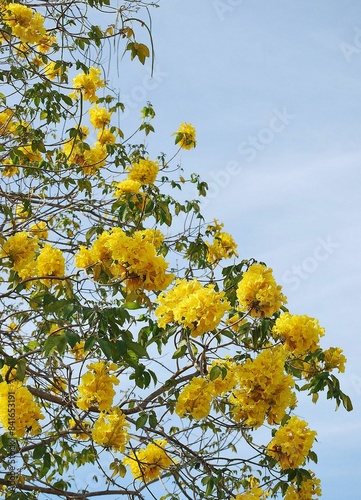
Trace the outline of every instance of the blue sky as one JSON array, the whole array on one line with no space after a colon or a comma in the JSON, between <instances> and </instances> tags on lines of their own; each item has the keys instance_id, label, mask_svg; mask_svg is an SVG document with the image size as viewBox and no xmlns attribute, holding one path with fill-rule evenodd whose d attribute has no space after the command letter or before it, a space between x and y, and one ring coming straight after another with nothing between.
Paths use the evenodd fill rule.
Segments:
<instances>
[{"instance_id":1,"label":"blue sky","mask_svg":"<svg viewBox=\"0 0 361 500\"><path fill-rule=\"evenodd\" d=\"M157 113L155 124L157 134L150 141L149 150L173 152L170 135L183 120L196 126L198 143L196 150L182 153L182 164L186 173L197 172L210 184L210 198L202 205L207 219L219 218L237 241L241 258L254 258L264 261L270 266L288 298L290 312L317 317L326 331L322 346L342 346L348 359L347 371L341 378L343 389L353 400L354 412L334 411L334 403L321 396L319 404L301 401L297 412L318 432L319 465L313 468L322 481L323 499L360 498L356 479L361 471L361 410L360 325L359 321L361 268L360 194L361 168L360 126L361 106L361 4L355 1L225 0L174 0L160 2L160 8L152 11L156 59L153 81L149 81L149 68L121 62L119 76L114 82L134 116L147 100L151 101ZM126 128L132 121L132 113L123 120Z\"/></svg>"}]
</instances>

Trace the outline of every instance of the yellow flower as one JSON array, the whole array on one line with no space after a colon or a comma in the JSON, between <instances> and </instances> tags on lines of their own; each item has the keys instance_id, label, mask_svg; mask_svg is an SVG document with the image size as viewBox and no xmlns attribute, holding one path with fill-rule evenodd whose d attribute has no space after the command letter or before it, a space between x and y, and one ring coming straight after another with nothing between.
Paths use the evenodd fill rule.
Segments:
<instances>
[{"instance_id":1,"label":"yellow flower","mask_svg":"<svg viewBox=\"0 0 361 500\"><path fill-rule=\"evenodd\" d=\"M173 464L173 461L164 449L167 445L167 441L163 439L158 439L153 442L148 444L146 448L131 452L123 461L124 465L129 465L132 473L135 479L147 482L151 481L157 478Z\"/></svg>"},{"instance_id":2,"label":"yellow flower","mask_svg":"<svg viewBox=\"0 0 361 500\"><path fill-rule=\"evenodd\" d=\"M78 431L72 435L73 438L79 440L88 440L90 437L90 432L92 425L92 423L88 421L81 421L77 422L73 419L69 420L69 425L73 431Z\"/></svg>"},{"instance_id":3,"label":"yellow flower","mask_svg":"<svg viewBox=\"0 0 361 500\"><path fill-rule=\"evenodd\" d=\"M49 336L54 335L59 335L64 329L63 327L57 324L51 324L50 328L48 332L48 334Z\"/></svg>"},{"instance_id":4,"label":"yellow flower","mask_svg":"<svg viewBox=\"0 0 361 500\"><path fill-rule=\"evenodd\" d=\"M175 140L175 144L179 144L180 148L188 150L196 146L196 131L194 127L190 124L186 123L181 123L177 132L172 135L176 136Z\"/></svg>"},{"instance_id":5,"label":"yellow flower","mask_svg":"<svg viewBox=\"0 0 361 500\"><path fill-rule=\"evenodd\" d=\"M2 245L2 248L0 252L0 257L9 257L13 262L12 269L18 273L21 279L26 279L35 276L36 272L35 257L35 253L38 248L38 242L37 238L32 238L29 233L23 231L9 237Z\"/></svg>"},{"instance_id":6,"label":"yellow flower","mask_svg":"<svg viewBox=\"0 0 361 500\"><path fill-rule=\"evenodd\" d=\"M129 176L128 176L130 180L137 181L143 184L153 184L156 178L157 174L159 170L158 162L149 160L149 158L144 159L140 158L137 163L133 163L130 169Z\"/></svg>"},{"instance_id":7,"label":"yellow flower","mask_svg":"<svg viewBox=\"0 0 361 500\"><path fill-rule=\"evenodd\" d=\"M190 414L194 419L198 420L207 417L209 413L213 396L213 384L206 379L199 377L194 377L183 389L179 395L175 408L175 411L178 416L183 417Z\"/></svg>"},{"instance_id":8,"label":"yellow flower","mask_svg":"<svg viewBox=\"0 0 361 500\"><path fill-rule=\"evenodd\" d=\"M78 398L77 404L80 409L88 410L92 407L95 407L101 411L106 411L111 407L115 393L113 386L119 384L119 381L115 375L109 373L117 368L116 365L107 363L100 361L86 365L89 370L82 376L81 383L78 388L79 397Z\"/></svg>"},{"instance_id":9,"label":"yellow flower","mask_svg":"<svg viewBox=\"0 0 361 500\"><path fill-rule=\"evenodd\" d=\"M146 229L144 230L140 230L136 232L136 236L140 236L143 240L147 241L154 245L156 249L160 248L164 240L164 236L162 232L160 230L156 229Z\"/></svg>"},{"instance_id":10,"label":"yellow flower","mask_svg":"<svg viewBox=\"0 0 361 500\"><path fill-rule=\"evenodd\" d=\"M261 264L253 264L245 271L237 289L237 297L239 301L241 311L247 311L253 317L271 317L275 312L279 311L280 307L288 301L283 294L281 285L277 285L272 274L272 270Z\"/></svg>"},{"instance_id":11,"label":"yellow flower","mask_svg":"<svg viewBox=\"0 0 361 500\"><path fill-rule=\"evenodd\" d=\"M254 487L250 489L241 494L237 494L235 498L234 496L231 500L266 500L268 493L263 490L262 488L258 487Z\"/></svg>"},{"instance_id":12,"label":"yellow flower","mask_svg":"<svg viewBox=\"0 0 361 500\"><path fill-rule=\"evenodd\" d=\"M135 194L139 193L141 187L141 183L139 181L128 179L126 179L118 183L115 183L116 190L114 194L114 196L119 197L125 194L131 193L135 193Z\"/></svg>"},{"instance_id":13,"label":"yellow flower","mask_svg":"<svg viewBox=\"0 0 361 500\"><path fill-rule=\"evenodd\" d=\"M41 221L31 226L30 227L30 233L39 238L40 239L47 239L48 237L48 232L47 225L45 222Z\"/></svg>"},{"instance_id":14,"label":"yellow flower","mask_svg":"<svg viewBox=\"0 0 361 500\"><path fill-rule=\"evenodd\" d=\"M309 479L303 478L301 484L297 485L293 483L288 486L284 500L316 500L315 496L320 497L322 496L322 492L320 486L320 480L316 478L314 473L312 471L308 471L312 477Z\"/></svg>"},{"instance_id":15,"label":"yellow flower","mask_svg":"<svg viewBox=\"0 0 361 500\"><path fill-rule=\"evenodd\" d=\"M291 315L290 313L286 312L277 319L272 330L272 334L274 338L280 338L284 343L284 348L297 356L307 353L312 353L318 349L320 337L324 336L324 328L320 327L317 319L311 318L306 315Z\"/></svg>"},{"instance_id":16,"label":"yellow flower","mask_svg":"<svg viewBox=\"0 0 361 500\"><path fill-rule=\"evenodd\" d=\"M2 161L3 168L1 171L2 176L10 178L18 174L19 173L19 169L17 166L13 165L12 161L10 159L6 159Z\"/></svg>"},{"instance_id":17,"label":"yellow flower","mask_svg":"<svg viewBox=\"0 0 361 500\"><path fill-rule=\"evenodd\" d=\"M96 91L100 88L105 86L105 82L100 78L101 70L100 68L95 68L91 66L87 74L83 72L77 75L73 80L75 92L69 95L74 98L79 97L78 91L81 93L84 100L88 100L91 102L96 102L98 98L96 95Z\"/></svg>"},{"instance_id":18,"label":"yellow flower","mask_svg":"<svg viewBox=\"0 0 361 500\"><path fill-rule=\"evenodd\" d=\"M5 382L0 382L0 422L4 429L18 438L22 438L28 431L33 435L40 433L41 429L38 421L44 417L39 406L35 401L33 396L27 388L19 381L14 381L9 384Z\"/></svg>"},{"instance_id":19,"label":"yellow flower","mask_svg":"<svg viewBox=\"0 0 361 500\"><path fill-rule=\"evenodd\" d=\"M32 9L24 5L16 3L9 3L7 6L7 10L8 14L4 15L3 20L7 25L11 27L12 34L20 39L23 43L39 43L42 38L46 35L46 31L43 25L44 24L44 20L43 16Z\"/></svg>"},{"instance_id":20,"label":"yellow flower","mask_svg":"<svg viewBox=\"0 0 361 500\"><path fill-rule=\"evenodd\" d=\"M101 145L114 144L116 139L115 135L108 129L104 128L104 129L99 131L97 137L98 141Z\"/></svg>"},{"instance_id":21,"label":"yellow flower","mask_svg":"<svg viewBox=\"0 0 361 500\"><path fill-rule=\"evenodd\" d=\"M241 326L247 323L247 319L246 318L242 318L241 320L241 317L239 313L237 313L233 315L226 320L226 324L229 325L230 329L237 333L238 333Z\"/></svg>"},{"instance_id":22,"label":"yellow flower","mask_svg":"<svg viewBox=\"0 0 361 500\"><path fill-rule=\"evenodd\" d=\"M338 369L339 372L343 373L345 370L346 357L342 354L343 352L341 348L337 347L331 347L324 351L324 358L325 370L329 370Z\"/></svg>"},{"instance_id":23,"label":"yellow flower","mask_svg":"<svg viewBox=\"0 0 361 500\"><path fill-rule=\"evenodd\" d=\"M237 376L239 388L233 390L229 398L229 401L233 407L232 412L233 418L238 422L242 421L246 425L250 427L257 428L261 426L266 418L270 425L280 423L285 414L286 408L291 406L295 403L294 395L291 389L294 385L294 381L291 375L287 375L284 370L286 354L281 345L273 348L263 350L254 360L248 359L237 367Z\"/></svg>"},{"instance_id":24,"label":"yellow flower","mask_svg":"<svg viewBox=\"0 0 361 500\"><path fill-rule=\"evenodd\" d=\"M286 424L278 429L274 437L269 444L267 450L267 454L277 459L282 470L296 468L304 464L307 456L312 447L317 432L309 429L306 421L302 420L295 416L293 416Z\"/></svg>"},{"instance_id":25,"label":"yellow flower","mask_svg":"<svg viewBox=\"0 0 361 500\"><path fill-rule=\"evenodd\" d=\"M106 162L107 152L105 148L100 143L96 142L93 147L84 147L82 140L76 142L72 140L64 144L64 153L67 157L68 161L81 167L84 173L84 174L91 175L95 174L100 168L104 166ZM85 139L85 136L88 132L87 126L81 131L83 135L82 139Z\"/></svg>"},{"instance_id":26,"label":"yellow flower","mask_svg":"<svg viewBox=\"0 0 361 500\"><path fill-rule=\"evenodd\" d=\"M226 393L230 391L236 386L237 382L236 372L237 364L230 359L226 359L222 360L214 360L208 370L209 376L213 368L214 369L219 369L220 373L218 377L211 381L210 380L212 394L216 397L220 395L222 396Z\"/></svg>"},{"instance_id":27,"label":"yellow flower","mask_svg":"<svg viewBox=\"0 0 361 500\"><path fill-rule=\"evenodd\" d=\"M92 108L90 108L89 113L90 121L94 128L102 129L103 128L110 123L111 115L112 114L105 109L107 108L99 108L97 104Z\"/></svg>"},{"instance_id":28,"label":"yellow flower","mask_svg":"<svg viewBox=\"0 0 361 500\"><path fill-rule=\"evenodd\" d=\"M96 280L99 275L99 270L95 264L100 264L104 272L108 275L109 279L116 279L124 282L124 283L129 290L135 290L139 289L151 291L163 290L168 287L174 276L175 275L166 273L168 265L163 256L157 254L157 250L154 244L144 237L140 232L136 232L131 236L127 236L121 228L113 228L112 230L103 232L92 245L91 249L87 249L82 246L79 252L75 257L76 267L87 268L89 273L98 273L95 277Z\"/></svg>"},{"instance_id":29,"label":"yellow flower","mask_svg":"<svg viewBox=\"0 0 361 500\"><path fill-rule=\"evenodd\" d=\"M233 256L238 257L237 249L237 245L234 240L232 236L228 233L224 232L217 232L214 237L213 243L206 242L208 249L207 257L207 261L213 263L217 262L222 259L232 258Z\"/></svg>"},{"instance_id":30,"label":"yellow flower","mask_svg":"<svg viewBox=\"0 0 361 500\"><path fill-rule=\"evenodd\" d=\"M24 205L22 204L18 205L17 205L15 210L15 214L17 218L24 220L28 217L29 217L29 211L25 209Z\"/></svg>"},{"instance_id":31,"label":"yellow flower","mask_svg":"<svg viewBox=\"0 0 361 500\"><path fill-rule=\"evenodd\" d=\"M17 368L15 367L11 367L5 364L0 370L0 373L4 381L5 380L7 382L13 382L13 381L18 379L17 374Z\"/></svg>"},{"instance_id":32,"label":"yellow flower","mask_svg":"<svg viewBox=\"0 0 361 500\"><path fill-rule=\"evenodd\" d=\"M118 407L114 407L106 412L102 412L95 423L92 433L92 437L95 442L100 445L124 453L126 444L129 442L129 435L127 429L130 425L126 420L125 416Z\"/></svg>"},{"instance_id":33,"label":"yellow flower","mask_svg":"<svg viewBox=\"0 0 361 500\"><path fill-rule=\"evenodd\" d=\"M58 78L61 80L65 73L66 69L63 65L60 65L56 62L51 62L45 66L44 71L45 74L47 78L51 80L56 80L54 79Z\"/></svg>"},{"instance_id":34,"label":"yellow flower","mask_svg":"<svg viewBox=\"0 0 361 500\"><path fill-rule=\"evenodd\" d=\"M37 46L38 51L42 53L48 53L53 45L57 40L57 38L55 35L51 35L47 33L40 39L40 40Z\"/></svg>"},{"instance_id":35,"label":"yellow flower","mask_svg":"<svg viewBox=\"0 0 361 500\"><path fill-rule=\"evenodd\" d=\"M225 312L230 309L230 305L224 296L224 292L216 292L213 285L202 286L195 278L193 281L181 280L177 280L176 285L169 291L161 294L156 301L160 304L155 311L159 327L165 328L167 324L175 322L183 325L191 330L192 337L196 337L210 331L214 330L219 324Z\"/></svg>"},{"instance_id":36,"label":"yellow flower","mask_svg":"<svg viewBox=\"0 0 361 500\"><path fill-rule=\"evenodd\" d=\"M85 355L84 348L85 343L84 341L80 341L76 343L73 348L72 347L69 351L74 357L76 361L80 361L84 359Z\"/></svg>"},{"instance_id":37,"label":"yellow flower","mask_svg":"<svg viewBox=\"0 0 361 500\"><path fill-rule=\"evenodd\" d=\"M46 244L41 251L36 261L37 268L37 272L39 276L46 276L63 277L65 273L65 261L62 253L60 249L52 247L50 244ZM49 287L53 284L58 282L58 280L48 279L42 279L41 282Z\"/></svg>"},{"instance_id":38,"label":"yellow flower","mask_svg":"<svg viewBox=\"0 0 361 500\"><path fill-rule=\"evenodd\" d=\"M13 131L14 125L13 118L14 114L12 110L10 108L6 108L4 111L0 112L0 135L5 136L11 132Z\"/></svg>"},{"instance_id":39,"label":"yellow flower","mask_svg":"<svg viewBox=\"0 0 361 500\"><path fill-rule=\"evenodd\" d=\"M38 163L42 161L42 157L39 151L33 151L30 146L23 146L16 149L20 152L19 158L23 161L25 160L25 163Z\"/></svg>"}]
</instances>

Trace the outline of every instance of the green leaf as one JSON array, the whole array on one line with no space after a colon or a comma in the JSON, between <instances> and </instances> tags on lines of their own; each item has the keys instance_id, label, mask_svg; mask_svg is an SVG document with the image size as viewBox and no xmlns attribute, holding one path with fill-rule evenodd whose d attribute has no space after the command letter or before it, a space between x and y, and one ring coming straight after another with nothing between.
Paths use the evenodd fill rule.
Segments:
<instances>
[{"instance_id":1,"label":"green leaf","mask_svg":"<svg viewBox=\"0 0 361 500\"><path fill-rule=\"evenodd\" d=\"M26 360L23 358L19 360L16 367L17 375L17 379L21 381L24 381L26 374Z\"/></svg>"},{"instance_id":2,"label":"green leaf","mask_svg":"<svg viewBox=\"0 0 361 500\"><path fill-rule=\"evenodd\" d=\"M80 340L80 338L78 334L70 330L67 330L65 333L66 340L69 345L73 348L77 342L78 343Z\"/></svg>"},{"instance_id":3,"label":"green leaf","mask_svg":"<svg viewBox=\"0 0 361 500\"><path fill-rule=\"evenodd\" d=\"M86 352L88 351L95 345L96 339L94 336L90 336L85 340L84 347L84 351Z\"/></svg>"},{"instance_id":4,"label":"green leaf","mask_svg":"<svg viewBox=\"0 0 361 500\"><path fill-rule=\"evenodd\" d=\"M158 421L155 412L152 411L149 416L149 424L152 429L155 429L157 427L158 423Z\"/></svg>"},{"instance_id":5,"label":"green leaf","mask_svg":"<svg viewBox=\"0 0 361 500\"><path fill-rule=\"evenodd\" d=\"M113 354L115 346L114 343L111 342L105 339L99 339L99 345L101 349L107 358L108 359L113 359Z\"/></svg>"},{"instance_id":6,"label":"green leaf","mask_svg":"<svg viewBox=\"0 0 361 500\"><path fill-rule=\"evenodd\" d=\"M127 470L125 466L121 463L119 463L118 466L118 473L122 479L123 478L124 478L126 474Z\"/></svg>"},{"instance_id":7,"label":"green leaf","mask_svg":"<svg viewBox=\"0 0 361 500\"><path fill-rule=\"evenodd\" d=\"M222 371L220 367L216 365L217 366L213 366L211 370L210 369L209 377L211 381L213 381L222 375Z\"/></svg>"},{"instance_id":8,"label":"green leaf","mask_svg":"<svg viewBox=\"0 0 361 500\"><path fill-rule=\"evenodd\" d=\"M350 397L345 394L341 392L341 399L344 407L347 411L351 411L353 410L353 406Z\"/></svg>"},{"instance_id":9,"label":"green leaf","mask_svg":"<svg viewBox=\"0 0 361 500\"><path fill-rule=\"evenodd\" d=\"M172 359L177 359L184 356L187 351L187 347L186 345L182 345L175 351L172 357Z\"/></svg>"},{"instance_id":10,"label":"green leaf","mask_svg":"<svg viewBox=\"0 0 361 500\"><path fill-rule=\"evenodd\" d=\"M133 302L126 302L123 307L126 309L133 310L139 309L143 307L138 304L139 303Z\"/></svg>"},{"instance_id":11,"label":"green leaf","mask_svg":"<svg viewBox=\"0 0 361 500\"><path fill-rule=\"evenodd\" d=\"M133 351L137 356L137 357L141 358L143 357L147 358L149 357L147 352L144 346L136 342L126 339L125 338L125 342L129 350Z\"/></svg>"},{"instance_id":12,"label":"green leaf","mask_svg":"<svg viewBox=\"0 0 361 500\"><path fill-rule=\"evenodd\" d=\"M136 430L137 430L144 427L148 419L148 415L146 413L142 413L138 418L136 422Z\"/></svg>"},{"instance_id":13,"label":"green leaf","mask_svg":"<svg viewBox=\"0 0 361 500\"><path fill-rule=\"evenodd\" d=\"M57 335L52 335L48 337L44 344L44 353L47 357L48 356L56 351L60 354L63 354L65 350L67 343L66 338L64 333Z\"/></svg>"},{"instance_id":14,"label":"green leaf","mask_svg":"<svg viewBox=\"0 0 361 500\"><path fill-rule=\"evenodd\" d=\"M46 452L46 444L41 443L34 448L33 453L33 458L35 459L39 459L43 457Z\"/></svg>"},{"instance_id":15,"label":"green leaf","mask_svg":"<svg viewBox=\"0 0 361 500\"><path fill-rule=\"evenodd\" d=\"M308 458L313 461L313 462L317 464L318 463L318 459L317 455L314 451L310 451L308 454Z\"/></svg>"},{"instance_id":16,"label":"green leaf","mask_svg":"<svg viewBox=\"0 0 361 500\"><path fill-rule=\"evenodd\" d=\"M44 477L48 472L51 466L51 459L50 454L46 452L42 457L42 466L38 473L40 478Z\"/></svg>"}]
</instances>

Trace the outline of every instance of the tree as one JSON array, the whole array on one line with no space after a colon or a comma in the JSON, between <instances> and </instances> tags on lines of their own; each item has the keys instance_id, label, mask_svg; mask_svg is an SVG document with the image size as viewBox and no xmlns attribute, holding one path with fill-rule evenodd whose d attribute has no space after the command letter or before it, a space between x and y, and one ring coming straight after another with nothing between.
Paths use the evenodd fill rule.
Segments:
<instances>
[{"instance_id":1,"label":"tree","mask_svg":"<svg viewBox=\"0 0 361 500\"><path fill-rule=\"evenodd\" d=\"M144 141L152 139L154 111L149 102L144 106L139 127L128 139L114 123L124 107L113 92L100 60L105 51L128 54L142 63L153 57L152 36L146 17L155 3L132 0L115 9L109 0L70 0L66 2L36 0L24 3L1 2L1 101L0 124L1 146L1 264L0 425L0 456L2 464L0 479L4 499L49 498L83 499L111 495L117 498L210 499L262 499L282 496L288 500L317 498L321 494L319 483L306 464L318 459L312 448L316 433L297 414L296 391L308 391L315 403L321 390L348 410L353 408L333 372L344 370L345 358L340 347L321 349L319 341L325 332L316 319L288 313L286 297L266 264L251 259L238 261L237 244L217 220L207 224L201 212L199 199L182 200L182 187L194 183L200 197L206 196L207 186L196 174L185 180L175 157L181 152L197 146L194 126L183 122L174 136L176 151L169 159L164 153L151 160ZM98 470L92 481L86 475L91 465ZM146 35L146 43L136 41Z\"/></svg>"}]
</instances>

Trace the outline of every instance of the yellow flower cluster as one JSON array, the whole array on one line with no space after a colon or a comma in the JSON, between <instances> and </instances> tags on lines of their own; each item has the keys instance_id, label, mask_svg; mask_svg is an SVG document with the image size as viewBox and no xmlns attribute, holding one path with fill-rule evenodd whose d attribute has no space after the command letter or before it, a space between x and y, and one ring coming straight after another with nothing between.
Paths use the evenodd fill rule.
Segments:
<instances>
[{"instance_id":1,"label":"yellow flower cluster","mask_svg":"<svg viewBox=\"0 0 361 500\"><path fill-rule=\"evenodd\" d=\"M222 259L230 258L234 256L238 257L237 249L237 245L232 236L228 233L221 231L221 228L225 225L219 224L215 221L217 226L208 226L208 230L212 230L214 234L214 239L212 243L206 242L208 249L207 260L211 263L216 263Z\"/></svg>"},{"instance_id":2,"label":"yellow flower cluster","mask_svg":"<svg viewBox=\"0 0 361 500\"><path fill-rule=\"evenodd\" d=\"M312 471L308 471L312 477L311 479L303 479L301 484L298 486L294 484L290 484L287 489L286 494L284 497L284 500L316 500L316 496L321 498L322 492L320 485L320 480L316 478L314 473Z\"/></svg>"},{"instance_id":3,"label":"yellow flower cluster","mask_svg":"<svg viewBox=\"0 0 361 500\"><path fill-rule=\"evenodd\" d=\"M248 490L241 494L237 494L235 498L234 496L231 500L266 500L266 499L268 495L262 488L258 487L254 487L249 490Z\"/></svg>"},{"instance_id":4,"label":"yellow flower cluster","mask_svg":"<svg viewBox=\"0 0 361 500\"><path fill-rule=\"evenodd\" d=\"M87 364L88 371L82 376L81 383L78 387L78 392L79 396L77 402L77 406L81 409L88 410L92 407L96 407L99 411L106 411L111 407L115 393L113 386L119 384L119 381L115 375L110 373L110 372L118 368L114 363L109 364L102 361Z\"/></svg>"},{"instance_id":5,"label":"yellow flower cluster","mask_svg":"<svg viewBox=\"0 0 361 500\"><path fill-rule=\"evenodd\" d=\"M92 422L86 421L77 422L73 419L70 419L69 424L69 425L73 431L79 431L71 435L73 438L79 440L88 440L90 437L90 431L92 426ZM78 432L81 431L83 432Z\"/></svg>"},{"instance_id":6,"label":"yellow flower cluster","mask_svg":"<svg viewBox=\"0 0 361 500\"><path fill-rule=\"evenodd\" d=\"M277 459L282 470L296 468L304 464L307 456L312 447L317 432L309 429L306 421L302 420L295 416L292 416L286 424L278 429L274 437L268 446L267 453L268 455Z\"/></svg>"},{"instance_id":7,"label":"yellow flower cluster","mask_svg":"<svg viewBox=\"0 0 361 500\"><path fill-rule=\"evenodd\" d=\"M4 429L8 431L16 437L21 439L28 431L33 435L37 434L42 430L38 421L44 417L39 406L30 392L20 381L14 381L8 384L5 381L0 383L0 422Z\"/></svg>"},{"instance_id":8,"label":"yellow flower cluster","mask_svg":"<svg viewBox=\"0 0 361 500\"><path fill-rule=\"evenodd\" d=\"M40 40L37 46L38 51L44 54L48 53L53 45L57 40L57 38L55 35L51 35L47 33L40 39Z\"/></svg>"},{"instance_id":9,"label":"yellow flower cluster","mask_svg":"<svg viewBox=\"0 0 361 500\"><path fill-rule=\"evenodd\" d=\"M190 414L194 419L198 420L207 417L210 411L212 399L213 399L213 387L211 382L204 378L198 377L194 377L182 390L179 396L175 407L175 411L178 416L183 417Z\"/></svg>"},{"instance_id":10,"label":"yellow flower cluster","mask_svg":"<svg viewBox=\"0 0 361 500\"><path fill-rule=\"evenodd\" d=\"M69 351L74 357L76 361L80 361L84 359L85 355L84 347L85 343L84 341L80 341L76 343L73 348L70 348Z\"/></svg>"},{"instance_id":11,"label":"yellow flower cluster","mask_svg":"<svg viewBox=\"0 0 361 500\"><path fill-rule=\"evenodd\" d=\"M119 197L130 193L137 194L140 192L141 184L139 181L128 179L126 179L118 183L115 183L114 185L116 189L114 196Z\"/></svg>"},{"instance_id":12,"label":"yellow flower cluster","mask_svg":"<svg viewBox=\"0 0 361 500\"><path fill-rule=\"evenodd\" d=\"M111 115L112 114L105 109L107 108L100 108L96 104L94 107L89 110L90 123L97 129L101 129L103 128L110 123Z\"/></svg>"},{"instance_id":13,"label":"yellow flower cluster","mask_svg":"<svg viewBox=\"0 0 361 500\"><path fill-rule=\"evenodd\" d=\"M41 221L37 223L30 226L30 233L39 238L40 239L47 239L48 237L48 230L47 225L45 222Z\"/></svg>"},{"instance_id":14,"label":"yellow flower cluster","mask_svg":"<svg viewBox=\"0 0 361 500\"><path fill-rule=\"evenodd\" d=\"M10 108L6 108L4 111L0 112L0 134L1 136L5 136L13 132L16 125L14 121L13 120L14 113Z\"/></svg>"},{"instance_id":15,"label":"yellow flower cluster","mask_svg":"<svg viewBox=\"0 0 361 500\"><path fill-rule=\"evenodd\" d=\"M100 88L105 87L105 82L100 78L101 70L102 69L91 66L88 73L82 72L76 76L73 80L74 87L75 91L69 96L73 98L78 98L81 92L83 99L92 102L96 102L98 98L96 95L96 91Z\"/></svg>"},{"instance_id":16,"label":"yellow flower cluster","mask_svg":"<svg viewBox=\"0 0 361 500\"><path fill-rule=\"evenodd\" d=\"M63 145L63 150L69 162L73 163L81 167L84 173L84 174L91 175L95 174L99 169L105 165L107 154L106 148L99 142L97 140L92 147L86 148L83 145L82 141L76 142L74 140L70 140Z\"/></svg>"},{"instance_id":17,"label":"yellow flower cluster","mask_svg":"<svg viewBox=\"0 0 361 500\"><path fill-rule=\"evenodd\" d=\"M59 78L61 82L63 78L66 74L66 67L65 69L63 65L60 65L56 62L50 62L45 66L44 71L45 74L47 78L51 80L56 80L54 79ZM40 60L39 65L41 61Z\"/></svg>"},{"instance_id":18,"label":"yellow flower cluster","mask_svg":"<svg viewBox=\"0 0 361 500\"><path fill-rule=\"evenodd\" d=\"M137 162L133 163L129 169L128 179L139 182L143 185L148 184L153 184L155 181L159 170L159 166L157 161L152 161L147 158L140 158Z\"/></svg>"},{"instance_id":19,"label":"yellow flower cluster","mask_svg":"<svg viewBox=\"0 0 361 500\"><path fill-rule=\"evenodd\" d=\"M161 294L156 301L160 304L155 311L159 327L165 328L167 324L175 322L184 326L190 329L192 337L197 337L216 328L219 324L226 311L230 310L230 304L225 298L224 292L216 292L213 285L203 286L198 280L188 281L184 279L182 280L177 280L176 285L170 290Z\"/></svg>"},{"instance_id":20,"label":"yellow flower cluster","mask_svg":"<svg viewBox=\"0 0 361 500\"><path fill-rule=\"evenodd\" d=\"M9 3L6 8L7 12L3 17L3 21L11 28L12 34L21 40L21 42L28 43L39 43L47 33L44 27L44 20L43 16L27 6L17 3Z\"/></svg>"},{"instance_id":21,"label":"yellow flower cluster","mask_svg":"<svg viewBox=\"0 0 361 500\"><path fill-rule=\"evenodd\" d=\"M36 256L36 252L38 249L38 240L25 231L22 231L11 236L4 242L0 253L0 257L8 257L13 261L12 269L18 273L21 279L26 279L35 276L36 272L35 260Z\"/></svg>"},{"instance_id":22,"label":"yellow flower cluster","mask_svg":"<svg viewBox=\"0 0 361 500\"><path fill-rule=\"evenodd\" d=\"M36 261L37 269L37 274L40 276L45 276L60 277L64 276L65 272L65 261L62 253L60 249L52 247L50 244L46 244L42 249ZM50 287L59 280L48 279L42 279L41 282L47 286Z\"/></svg>"},{"instance_id":23,"label":"yellow flower cluster","mask_svg":"<svg viewBox=\"0 0 361 500\"><path fill-rule=\"evenodd\" d=\"M19 168L13 164L11 160L9 159L4 159L2 163L3 163L3 167L1 170L1 174L3 177L7 177L10 178L18 174L19 172Z\"/></svg>"},{"instance_id":24,"label":"yellow flower cluster","mask_svg":"<svg viewBox=\"0 0 361 500\"><path fill-rule=\"evenodd\" d=\"M143 229L145 230L141 230L137 231L137 234L145 241L149 242L154 245L156 249L160 248L164 240L164 236L162 232L158 229Z\"/></svg>"},{"instance_id":25,"label":"yellow flower cluster","mask_svg":"<svg viewBox=\"0 0 361 500\"><path fill-rule=\"evenodd\" d=\"M213 369L218 368L220 372L220 375L211 381L211 389L212 393L215 397L220 396L224 396L226 393L231 391L237 384L237 364L230 359L219 360L214 360L208 369L208 373L209 375Z\"/></svg>"},{"instance_id":26,"label":"yellow flower cluster","mask_svg":"<svg viewBox=\"0 0 361 500\"><path fill-rule=\"evenodd\" d=\"M306 315L293 315L287 312L278 317L277 319L271 333L276 339L279 338L284 342L285 349L297 356L307 353L312 353L318 349L320 337L324 336L324 328L320 327L317 319L311 318Z\"/></svg>"},{"instance_id":27,"label":"yellow flower cluster","mask_svg":"<svg viewBox=\"0 0 361 500\"><path fill-rule=\"evenodd\" d=\"M124 415L118 407L110 408L107 412L102 412L95 423L92 432L93 441L102 446L124 453L126 444L129 442L129 435L127 429L129 425Z\"/></svg>"},{"instance_id":28,"label":"yellow flower cluster","mask_svg":"<svg viewBox=\"0 0 361 500\"><path fill-rule=\"evenodd\" d=\"M94 278L98 280L100 270L95 266L99 264L102 270L112 279L118 279L124 281L128 289L133 290L141 289L149 291L164 290L170 284L173 279L173 274L166 273L168 265L163 256L157 254L157 248L149 239L145 237L143 231L136 231L129 237L121 228L113 228L112 230L103 232L93 244L89 250L81 245L80 250L75 259L76 266L80 268L93 268L89 271L94 274Z\"/></svg>"},{"instance_id":29,"label":"yellow flower cluster","mask_svg":"<svg viewBox=\"0 0 361 500\"><path fill-rule=\"evenodd\" d=\"M167 441L163 439L158 439L153 442L148 444L145 449L133 451L123 461L124 465L129 465L132 473L135 479L147 482L151 481L157 478L174 463L174 462L165 450L167 443Z\"/></svg>"},{"instance_id":30,"label":"yellow flower cluster","mask_svg":"<svg viewBox=\"0 0 361 500\"><path fill-rule=\"evenodd\" d=\"M11 367L5 364L0 370L0 375L1 373L2 378L8 382L13 382L11 381L17 380L17 371L16 367Z\"/></svg>"},{"instance_id":31,"label":"yellow flower cluster","mask_svg":"<svg viewBox=\"0 0 361 500\"><path fill-rule=\"evenodd\" d=\"M240 310L249 312L252 317L271 317L275 312L279 311L280 307L287 302L287 298L283 295L281 286L276 284L271 269L261 264L253 264L245 271L237 289L237 296L240 306Z\"/></svg>"},{"instance_id":32,"label":"yellow flower cluster","mask_svg":"<svg viewBox=\"0 0 361 500\"><path fill-rule=\"evenodd\" d=\"M172 135L176 135L175 142L180 148L189 150L196 146L196 130L191 124L187 123L181 123L178 129L179 130Z\"/></svg>"},{"instance_id":33,"label":"yellow flower cluster","mask_svg":"<svg viewBox=\"0 0 361 500\"><path fill-rule=\"evenodd\" d=\"M237 372L238 383L240 388L233 391L229 398L229 402L233 405L232 413L233 417L237 422L241 421L246 425L250 427L257 428L261 426L266 418L270 425L280 422L285 414L286 408L295 404L295 396L291 389L294 385L294 381L291 375L286 375L284 369L286 354L282 347L280 346L263 350L254 360L248 359L238 367Z\"/></svg>"},{"instance_id":34,"label":"yellow flower cluster","mask_svg":"<svg viewBox=\"0 0 361 500\"><path fill-rule=\"evenodd\" d=\"M345 364L347 360L343 353L342 349L338 347L331 347L324 351L324 370L329 370L338 369L339 372L343 373L345 370Z\"/></svg>"},{"instance_id":35,"label":"yellow flower cluster","mask_svg":"<svg viewBox=\"0 0 361 500\"><path fill-rule=\"evenodd\" d=\"M114 134L108 129L106 129L104 128L98 132L97 138L99 143L103 146L105 146L108 144L114 144L116 140L116 138Z\"/></svg>"}]
</instances>

